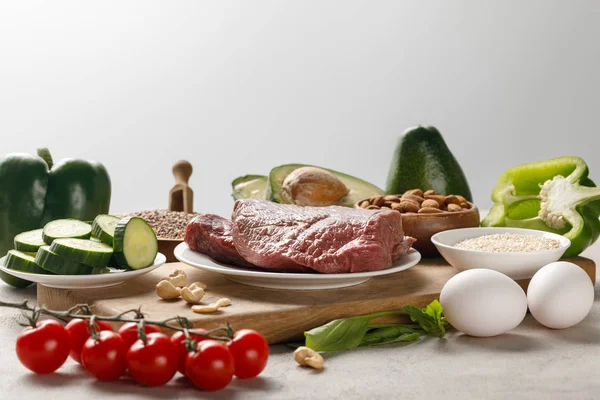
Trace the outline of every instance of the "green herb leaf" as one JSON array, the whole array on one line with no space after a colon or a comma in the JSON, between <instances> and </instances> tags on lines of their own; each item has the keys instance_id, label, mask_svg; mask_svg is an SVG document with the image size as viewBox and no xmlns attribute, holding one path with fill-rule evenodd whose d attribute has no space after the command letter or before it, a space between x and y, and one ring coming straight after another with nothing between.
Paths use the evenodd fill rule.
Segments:
<instances>
[{"instance_id":1,"label":"green herb leaf","mask_svg":"<svg viewBox=\"0 0 600 400\"><path fill-rule=\"evenodd\" d=\"M410 342L418 340L420 338L421 334L410 328L403 325L396 325L381 328L370 331L366 334L361 342L360 346L378 345L396 342Z\"/></svg>"},{"instance_id":2,"label":"green herb leaf","mask_svg":"<svg viewBox=\"0 0 600 400\"><path fill-rule=\"evenodd\" d=\"M369 321L373 318L368 315L366 316L354 317L343 319L334 320L322 326L313 329L305 333L306 341L306 346L316 351L337 351L346 350L358 347L369 328Z\"/></svg>"},{"instance_id":3,"label":"green herb leaf","mask_svg":"<svg viewBox=\"0 0 600 400\"><path fill-rule=\"evenodd\" d=\"M445 337L446 327L450 324L442 318L443 309L439 301L435 300L424 309L420 309L410 305L403 307L404 311L408 313L412 321L418 323L424 331L432 335L435 335L439 337Z\"/></svg>"},{"instance_id":4,"label":"green herb leaf","mask_svg":"<svg viewBox=\"0 0 600 400\"><path fill-rule=\"evenodd\" d=\"M339 351L352 349L361 346L366 346L397 342L410 342L418 340L423 333L443 337L449 324L442 316L443 309L439 301L435 300L424 309L420 309L413 306L405 306L403 311L392 311L334 320L324 325L305 332L305 345L316 351ZM369 324L370 321L384 316L395 315L406 315L407 313L415 324Z\"/></svg>"}]
</instances>

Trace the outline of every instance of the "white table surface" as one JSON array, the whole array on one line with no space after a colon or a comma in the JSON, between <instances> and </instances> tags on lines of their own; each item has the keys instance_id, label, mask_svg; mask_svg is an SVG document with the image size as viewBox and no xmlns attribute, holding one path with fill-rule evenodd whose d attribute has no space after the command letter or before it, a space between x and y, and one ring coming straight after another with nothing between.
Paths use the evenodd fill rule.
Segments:
<instances>
[{"instance_id":1,"label":"white table surface","mask_svg":"<svg viewBox=\"0 0 600 400\"><path fill-rule=\"evenodd\" d=\"M245 381L234 381L226 390L213 393L204 393L191 388L181 377L160 388L147 388L139 386L129 379L111 383L100 383L89 377L83 369L70 359L58 372L47 376L35 376L19 364L14 349L15 340L21 328L16 323L18 312L13 309L0 308L0 350L3 359L0 365L0 399L49 399L72 400L101 398L120 399L145 398L192 399L204 398L227 399L409 399L503 399L566 398L589 399L600 398L600 285L596 285L596 299L592 311L582 323L568 330L555 331L542 327L529 315L517 329L498 337L482 339L468 337L456 332L449 333L445 339L431 339L407 346L386 346L362 349L327 355L325 371L317 372L297 367L291 357L291 350L284 346L272 346L268 367L259 378ZM15 289L0 283L0 298L11 301L27 299L35 302L35 288ZM600 262L600 242L582 254Z\"/></svg>"}]
</instances>

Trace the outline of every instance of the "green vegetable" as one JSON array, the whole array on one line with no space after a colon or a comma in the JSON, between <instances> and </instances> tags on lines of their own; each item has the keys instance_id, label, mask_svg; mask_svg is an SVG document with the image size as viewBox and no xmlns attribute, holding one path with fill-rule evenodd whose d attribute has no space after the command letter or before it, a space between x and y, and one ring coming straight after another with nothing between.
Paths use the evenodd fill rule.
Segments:
<instances>
[{"instance_id":1,"label":"green vegetable","mask_svg":"<svg viewBox=\"0 0 600 400\"><path fill-rule=\"evenodd\" d=\"M326 168L316 167L332 174L342 182L349 191L347 195L340 200L338 204L343 206L352 207L359 201L370 197L373 195L383 195L384 191L370 183L356 177ZM315 167L310 165L296 164L289 164L276 167L271 170L269 175L267 187L267 198L278 203L289 203L282 195L282 189L284 181L289 174L298 169L304 167Z\"/></svg>"},{"instance_id":2,"label":"green vegetable","mask_svg":"<svg viewBox=\"0 0 600 400\"><path fill-rule=\"evenodd\" d=\"M436 299L422 310L412 306L405 306L403 311L392 311L335 320L324 325L305 332L305 345L316 351L339 351L352 349L358 347L398 342L412 342L418 340L424 335L443 337L449 324L442 316L443 310L441 304ZM381 325L370 323L375 319L391 315L407 315L417 324L387 324Z\"/></svg>"},{"instance_id":3,"label":"green vegetable","mask_svg":"<svg viewBox=\"0 0 600 400\"><path fill-rule=\"evenodd\" d=\"M43 240L47 244L52 244L54 240L62 238L68 238L89 239L93 228L87 223L73 219L60 219L49 222L44 226L42 233Z\"/></svg>"},{"instance_id":4,"label":"green vegetable","mask_svg":"<svg viewBox=\"0 0 600 400\"><path fill-rule=\"evenodd\" d=\"M95 237L97 238L102 242L110 246L113 246L114 238L114 232L116 226L121 219L118 217L103 214L96 217L92 224L92 231Z\"/></svg>"},{"instance_id":5,"label":"green vegetable","mask_svg":"<svg viewBox=\"0 0 600 400\"><path fill-rule=\"evenodd\" d=\"M0 255L13 248L13 240L17 234L41 228L49 221L62 218L73 218L83 220L93 220L97 214L108 213L111 191L109 175L101 164L95 162L73 159L65 159L54 165L47 149L40 149L37 156L22 153L10 154L0 160ZM0 278L7 283L17 287L23 287L32 283L11 276L0 271Z\"/></svg>"},{"instance_id":6,"label":"green vegetable","mask_svg":"<svg viewBox=\"0 0 600 400\"><path fill-rule=\"evenodd\" d=\"M60 275L81 275L92 274L93 268L89 266L57 254L51 250L50 246L42 246L38 251L35 260L37 264L45 270ZM66 239L57 239L61 241Z\"/></svg>"},{"instance_id":7,"label":"green vegetable","mask_svg":"<svg viewBox=\"0 0 600 400\"><path fill-rule=\"evenodd\" d=\"M434 190L439 194L448 195L461 195L472 202L472 195L465 175L460 165L448 147L439 131L434 126L417 126L406 130L399 140L394 152L387 180L386 190L387 194L401 194L411 189Z\"/></svg>"},{"instance_id":8,"label":"green vegetable","mask_svg":"<svg viewBox=\"0 0 600 400\"><path fill-rule=\"evenodd\" d=\"M429 334L437 336L441 338L445 336L446 330L445 331L446 323L443 317L443 309L439 301L435 300L424 309L420 309L410 305L404 306L404 311L408 313L412 321L418 323L423 330Z\"/></svg>"},{"instance_id":9,"label":"green vegetable","mask_svg":"<svg viewBox=\"0 0 600 400\"><path fill-rule=\"evenodd\" d=\"M113 254L113 248L103 243L90 240L71 238L64 238L54 240L49 250L58 255L73 261L92 267L107 267ZM42 268L46 268L43 264Z\"/></svg>"},{"instance_id":10,"label":"green vegetable","mask_svg":"<svg viewBox=\"0 0 600 400\"><path fill-rule=\"evenodd\" d=\"M268 177L261 175L246 175L236 178L232 183L232 195L235 200L247 198L262 199L267 199L267 187Z\"/></svg>"},{"instance_id":11,"label":"green vegetable","mask_svg":"<svg viewBox=\"0 0 600 400\"><path fill-rule=\"evenodd\" d=\"M487 217L482 222L482 226L491 227L506 226L542 230L563 235L571 241L571 245L563 256L576 256L596 241L600 233L600 190L588 177L588 167L584 160L578 157L561 157L548 160L520 165L509 169L501 175L492 194L494 205Z\"/></svg>"},{"instance_id":12,"label":"green vegetable","mask_svg":"<svg viewBox=\"0 0 600 400\"><path fill-rule=\"evenodd\" d=\"M18 234L14 239L14 245L15 249L20 251L27 252L36 252L41 246L45 245L43 238L43 229L37 229L35 230L29 231Z\"/></svg>"},{"instance_id":13,"label":"green vegetable","mask_svg":"<svg viewBox=\"0 0 600 400\"><path fill-rule=\"evenodd\" d=\"M120 266L133 269L141 269L153 265L158 251L158 242L154 230L150 227L146 221L138 217L125 217L115 226L114 241L114 255L117 262Z\"/></svg>"},{"instance_id":14,"label":"green vegetable","mask_svg":"<svg viewBox=\"0 0 600 400\"><path fill-rule=\"evenodd\" d=\"M5 260L5 264L6 268L12 269L17 271L29 273L45 274L49 273L43 269L37 264L32 256L16 250L8 250L7 256Z\"/></svg>"}]
</instances>

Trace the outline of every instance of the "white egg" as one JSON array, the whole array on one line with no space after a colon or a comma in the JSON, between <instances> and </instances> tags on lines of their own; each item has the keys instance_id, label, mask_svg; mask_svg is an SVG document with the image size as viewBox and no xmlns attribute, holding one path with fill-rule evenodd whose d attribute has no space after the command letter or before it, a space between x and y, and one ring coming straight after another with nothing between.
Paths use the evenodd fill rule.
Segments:
<instances>
[{"instance_id":1,"label":"white egg","mask_svg":"<svg viewBox=\"0 0 600 400\"><path fill-rule=\"evenodd\" d=\"M440 302L443 307L445 317L456 329L468 335L480 337L487 337L499 335L513 329L521 323L527 313L527 298L522 288L513 280L507 276L497 271L486 269L470 269L453 276L444 286L440 295Z\"/></svg>"},{"instance_id":2,"label":"white egg","mask_svg":"<svg viewBox=\"0 0 600 400\"><path fill-rule=\"evenodd\" d=\"M590 278L585 271L575 264L563 261L559 261L547 265L540 269L531 280L527 292L529 310L535 319L543 325L550 328L559 329L567 328L577 324L585 318L591 309L594 299L594 287Z\"/></svg>"}]
</instances>

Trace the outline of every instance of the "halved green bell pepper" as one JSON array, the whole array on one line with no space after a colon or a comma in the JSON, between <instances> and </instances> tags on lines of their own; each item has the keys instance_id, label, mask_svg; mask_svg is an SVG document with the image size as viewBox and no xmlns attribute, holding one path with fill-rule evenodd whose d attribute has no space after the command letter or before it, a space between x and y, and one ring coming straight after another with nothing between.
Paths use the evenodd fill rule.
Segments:
<instances>
[{"instance_id":1,"label":"halved green bell pepper","mask_svg":"<svg viewBox=\"0 0 600 400\"><path fill-rule=\"evenodd\" d=\"M14 237L19 233L43 227L45 223L55 219L66 218L73 218L85 221L92 220L99 214L106 214L109 210L111 191L110 177L104 166L98 162L73 159L64 159L54 165L50 154L47 149L40 149L37 156L20 153L9 155L0 160L0 256L6 254L13 246ZM24 287L32 283L4 273L0 271L0 278L13 286Z\"/></svg>"},{"instance_id":2,"label":"halved green bell pepper","mask_svg":"<svg viewBox=\"0 0 600 400\"><path fill-rule=\"evenodd\" d=\"M492 194L494 205L487 217L482 222L482 226L490 227L499 226L527 228L541 230L561 234L571 240L571 245L565 253L565 257L577 255L595 242L600 234L600 189L588 177L588 167L584 160L578 157L570 156L525 164L511 168L501 175Z\"/></svg>"}]
</instances>

